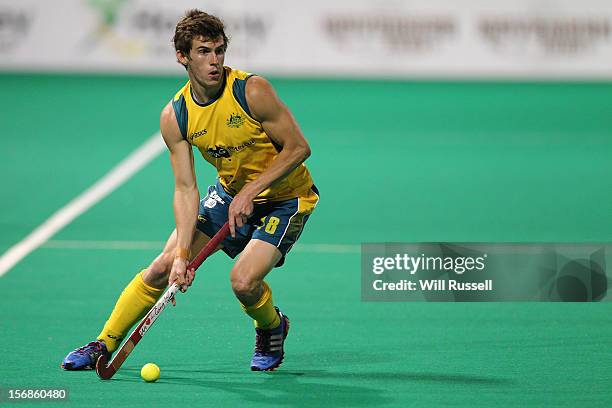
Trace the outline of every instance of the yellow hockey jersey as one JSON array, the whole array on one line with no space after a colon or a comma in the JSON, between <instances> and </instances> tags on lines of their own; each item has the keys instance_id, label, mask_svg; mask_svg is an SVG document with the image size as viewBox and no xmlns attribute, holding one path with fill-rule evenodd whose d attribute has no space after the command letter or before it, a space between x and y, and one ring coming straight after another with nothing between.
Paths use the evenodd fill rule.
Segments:
<instances>
[{"instance_id":1,"label":"yellow hockey jersey","mask_svg":"<svg viewBox=\"0 0 612 408\"><path fill-rule=\"evenodd\" d=\"M267 135L259 122L252 118L246 100L245 90L247 81L251 74L224 66L225 76L224 85L218 96L205 104L199 103L194 99L189 81L174 97L172 103L180 130L184 138L201 152L202 156L216 168L220 182L229 194L235 195L247 184L257 178L271 163L277 157L279 150ZM262 192L256 197L255 202L279 201L296 197L309 189L314 184L306 165L301 164L283 179Z\"/></svg>"}]
</instances>

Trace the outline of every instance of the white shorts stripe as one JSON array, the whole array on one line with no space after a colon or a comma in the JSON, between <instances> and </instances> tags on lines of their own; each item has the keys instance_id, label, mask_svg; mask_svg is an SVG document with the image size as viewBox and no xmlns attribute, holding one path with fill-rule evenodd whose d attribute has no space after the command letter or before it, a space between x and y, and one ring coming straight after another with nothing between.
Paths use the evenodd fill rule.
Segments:
<instances>
[{"instance_id":1,"label":"white shorts stripe","mask_svg":"<svg viewBox=\"0 0 612 408\"><path fill-rule=\"evenodd\" d=\"M296 211L289 219L286 227L281 237L277 246L277 248L280 247L281 244L291 223L292 218L299 212L300 204L299 197L297 197L297 207Z\"/></svg>"}]
</instances>

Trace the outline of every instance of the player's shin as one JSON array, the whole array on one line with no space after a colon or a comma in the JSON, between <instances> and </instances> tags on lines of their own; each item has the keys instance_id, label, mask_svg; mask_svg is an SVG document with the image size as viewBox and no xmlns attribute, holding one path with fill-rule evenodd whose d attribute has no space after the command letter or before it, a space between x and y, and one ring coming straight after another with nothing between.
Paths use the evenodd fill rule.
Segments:
<instances>
[{"instance_id":1,"label":"player's shin","mask_svg":"<svg viewBox=\"0 0 612 408\"><path fill-rule=\"evenodd\" d=\"M96 339L104 341L109 352L115 351L130 328L144 316L156 302L163 293L164 289L155 288L146 284L142 277L143 270L135 276L133 280L127 285L119 297L111 314L100 334Z\"/></svg>"},{"instance_id":2,"label":"player's shin","mask_svg":"<svg viewBox=\"0 0 612 408\"><path fill-rule=\"evenodd\" d=\"M243 309L254 321L256 328L267 330L269 329L273 329L279 326L280 322L279 316L274 307L273 302L271 289L269 287L266 282L263 282L263 291L260 299L255 304L248 306L241 304Z\"/></svg>"}]
</instances>

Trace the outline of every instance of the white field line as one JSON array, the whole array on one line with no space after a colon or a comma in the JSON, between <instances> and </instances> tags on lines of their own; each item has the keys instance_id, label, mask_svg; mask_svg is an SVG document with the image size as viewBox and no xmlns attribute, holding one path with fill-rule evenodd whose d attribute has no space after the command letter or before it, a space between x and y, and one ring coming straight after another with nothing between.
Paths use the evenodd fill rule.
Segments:
<instances>
[{"instance_id":1,"label":"white field line","mask_svg":"<svg viewBox=\"0 0 612 408\"><path fill-rule=\"evenodd\" d=\"M79 240L50 240L41 246L41 248L50 249L83 250L159 250L163 249L165 243L162 241L134 241L112 240L107 241L93 240L87 240L83 241Z\"/></svg>"},{"instance_id":2,"label":"white field line","mask_svg":"<svg viewBox=\"0 0 612 408\"><path fill-rule=\"evenodd\" d=\"M43 244L56 233L124 183L142 168L156 157L163 151L165 146L159 132L152 136L137 149L128 156L94 184L55 213L21 241L10 248L0 257L0 277L8 271L31 252Z\"/></svg>"},{"instance_id":3,"label":"white field line","mask_svg":"<svg viewBox=\"0 0 612 408\"><path fill-rule=\"evenodd\" d=\"M106 241L84 240L51 240L42 245L42 248L51 249L76 250L161 250L166 242L160 241L130 241L112 240ZM292 250L296 252L319 253L360 253L360 245L356 244L303 244L297 243Z\"/></svg>"}]
</instances>

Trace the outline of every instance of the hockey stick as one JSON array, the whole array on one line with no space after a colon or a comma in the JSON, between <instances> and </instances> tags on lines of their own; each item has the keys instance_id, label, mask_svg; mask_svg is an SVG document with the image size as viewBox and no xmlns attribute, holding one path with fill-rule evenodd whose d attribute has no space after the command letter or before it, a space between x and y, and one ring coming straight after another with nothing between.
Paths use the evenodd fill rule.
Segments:
<instances>
[{"instance_id":1,"label":"hockey stick","mask_svg":"<svg viewBox=\"0 0 612 408\"><path fill-rule=\"evenodd\" d=\"M174 283L170 287L151 309L129 336L108 364L105 355L100 355L96 363L96 372L101 379L106 380L111 379L127 358L167 305L171 302L180 286ZM219 245L229 234L229 224L226 222L223 226L212 238L189 264L186 269L197 269L214 251Z\"/></svg>"}]
</instances>

